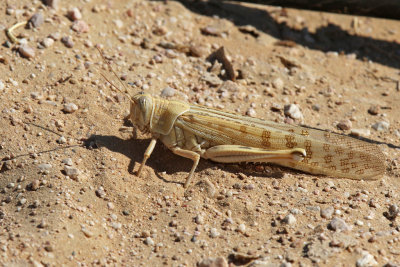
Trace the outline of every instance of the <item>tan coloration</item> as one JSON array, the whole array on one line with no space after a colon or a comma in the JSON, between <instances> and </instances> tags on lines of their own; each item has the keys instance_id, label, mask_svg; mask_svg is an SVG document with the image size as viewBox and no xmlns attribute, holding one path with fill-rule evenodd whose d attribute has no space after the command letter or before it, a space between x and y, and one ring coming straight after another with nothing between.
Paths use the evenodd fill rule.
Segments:
<instances>
[{"instance_id":1,"label":"tan coloration","mask_svg":"<svg viewBox=\"0 0 400 267\"><path fill-rule=\"evenodd\" d=\"M14 35L13 31L18 28L26 25L27 23L27 21L23 21L23 22L16 23L16 24L6 30L6 33L10 40L14 43L20 43L19 39Z\"/></svg>"},{"instance_id":2,"label":"tan coloration","mask_svg":"<svg viewBox=\"0 0 400 267\"><path fill-rule=\"evenodd\" d=\"M384 157L379 148L372 144L349 137L320 130L271 122L230 113L219 110L196 105L192 105L179 101L171 101L153 97L147 94L137 94L132 98L130 119L140 130L152 133L153 138L145 153L143 161L138 172L140 174L156 143L156 139L160 139L166 146L176 154L193 160L193 165L185 183L185 188L189 185L200 158L201 157L215 161L228 163L237 162L270 162L315 174L322 174L332 176L355 179L376 179L385 172Z\"/></svg>"}]
</instances>

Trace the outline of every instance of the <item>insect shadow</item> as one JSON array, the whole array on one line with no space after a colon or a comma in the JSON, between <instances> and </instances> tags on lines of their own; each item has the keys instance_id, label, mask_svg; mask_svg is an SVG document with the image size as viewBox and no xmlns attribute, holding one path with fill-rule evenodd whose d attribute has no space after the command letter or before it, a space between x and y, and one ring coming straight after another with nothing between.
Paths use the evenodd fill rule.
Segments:
<instances>
[{"instance_id":1,"label":"insect shadow","mask_svg":"<svg viewBox=\"0 0 400 267\"><path fill-rule=\"evenodd\" d=\"M104 147L111 151L119 153L124 155L131 160L127 168L129 173L136 176L138 166L134 166L141 164L145 150L149 144L150 140L146 139L123 139L116 136L108 135L91 135L85 142L85 146L89 149L96 149ZM146 166L155 170L155 175L160 179L167 183L183 184L185 182L166 180L160 173L164 172L168 174L171 174L183 171L189 172L192 165L192 161L188 159L177 156L170 151L160 142L158 142L151 156L146 162ZM202 170L211 166L205 162L199 163L198 170Z\"/></svg>"},{"instance_id":2,"label":"insect shadow","mask_svg":"<svg viewBox=\"0 0 400 267\"><path fill-rule=\"evenodd\" d=\"M146 139L123 139L116 136L108 135L91 135L84 143L85 147L89 149L96 149L104 147L111 151L125 155L130 161L127 169L130 174L136 175L135 165L142 162L144 153L148 145L150 140ZM171 181L164 178L160 173L164 172L168 174L173 174L179 172L189 172L193 163L190 159L187 159L174 154L170 151L160 142L158 142L150 158L147 161L145 165L155 170L155 175L164 182L169 183L184 184L185 180L179 181ZM198 173L206 169L213 168L218 168L231 173L234 174L242 173L248 175L255 175L267 178L282 178L284 172L271 169L270 171L264 172L255 172L251 165L253 164L222 164L202 159L201 159L195 173ZM275 167L279 168L287 169L283 167Z\"/></svg>"}]
</instances>

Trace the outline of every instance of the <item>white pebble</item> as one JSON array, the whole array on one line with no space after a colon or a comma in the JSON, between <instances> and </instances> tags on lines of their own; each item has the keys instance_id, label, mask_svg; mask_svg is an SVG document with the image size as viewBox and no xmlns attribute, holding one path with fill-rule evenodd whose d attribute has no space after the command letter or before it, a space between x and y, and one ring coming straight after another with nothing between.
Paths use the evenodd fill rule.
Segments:
<instances>
[{"instance_id":1,"label":"white pebble","mask_svg":"<svg viewBox=\"0 0 400 267\"><path fill-rule=\"evenodd\" d=\"M27 199L26 198L22 198L19 200L19 204L22 205L24 205L27 201Z\"/></svg>"},{"instance_id":2,"label":"white pebble","mask_svg":"<svg viewBox=\"0 0 400 267\"><path fill-rule=\"evenodd\" d=\"M117 27L118 28L122 28L124 25L123 21L122 21L118 19L113 21L114 23Z\"/></svg>"},{"instance_id":3,"label":"white pebble","mask_svg":"<svg viewBox=\"0 0 400 267\"><path fill-rule=\"evenodd\" d=\"M250 116L251 117L255 117L256 116L256 112L254 108L250 108L246 111L246 115Z\"/></svg>"},{"instance_id":4,"label":"white pebble","mask_svg":"<svg viewBox=\"0 0 400 267\"><path fill-rule=\"evenodd\" d=\"M48 38L44 38L42 42L43 46L47 48L52 46L54 44L54 40L52 38L46 37Z\"/></svg>"},{"instance_id":5,"label":"white pebble","mask_svg":"<svg viewBox=\"0 0 400 267\"><path fill-rule=\"evenodd\" d=\"M238 226L237 231L244 234L246 230L246 227L244 223L242 223Z\"/></svg>"},{"instance_id":6,"label":"white pebble","mask_svg":"<svg viewBox=\"0 0 400 267\"><path fill-rule=\"evenodd\" d=\"M76 111L77 109L78 111L78 106L76 104L72 103L66 103L68 104L64 104L64 106L63 111L67 113L72 113Z\"/></svg>"},{"instance_id":7,"label":"white pebble","mask_svg":"<svg viewBox=\"0 0 400 267\"><path fill-rule=\"evenodd\" d=\"M67 158L65 159L64 160L63 158L62 163L66 165L71 166L73 165L73 162L71 158Z\"/></svg>"},{"instance_id":8,"label":"white pebble","mask_svg":"<svg viewBox=\"0 0 400 267\"><path fill-rule=\"evenodd\" d=\"M357 260L356 265L358 267L367 267L374 266L378 265L378 264L374 258L374 256L365 251L363 251L362 256L361 258Z\"/></svg>"},{"instance_id":9,"label":"white pebble","mask_svg":"<svg viewBox=\"0 0 400 267\"><path fill-rule=\"evenodd\" d=\"M204 216L200 214L195 217L195 222L198 224L204 224Z\"/></svg>"},{"instance_id":10,"label":"white pebble","mask_svg":"<svg viewBox=\"0 0 400 267\"><path fill-rule=\"evenodd\" d=\"M39 168L41 172L50 171L52 167L52 165L50 164L44 163L39 165L38 164L38 168Z\"/></svg>"},{"instance_id":11,"label":"white pebble","mask_svg":"<svg viewBox=\"0 0 400 267\"><path fill-rule=\"evenodd\" d=\"M63 136L61 136L57 141L57 143L61 144L65 144L67 141L65 137Z\"/></svg>"},{"instance_id":12,"label":"white pebble","mask_svg":"<svg viewBox=\"0 0 400 267\"><path fill-rule=\"evenodd\" d=\"M283 222L290 225L296 223L296 219L294 215L292 214L288 214L283 220Z\"/></svg>"},{"instance_id":13,"label":"white pebble","mask_svg":"<svg viewBox=\"0 0 400 267\"><path fill-rule=\"evenodd\" d=\"M175 95L176 91L176 90L170 87L167 87L163 89L161 93L161 97L167 98L165 97L171 97Z\"/></svg>"},{"instance_id":14,"label":"white pebble","mask_svg":"<svg viewBox=\"0 0 400 267\"><path fill-rule=\"evenodd\" d=\"M303 115L299 107L295 104L289 104L284 106L284 114L287 116L291 117L293 119L303 119Z\"/></svg>"},{"instance_id":15,"label":"white pebble","mask_svg":"<svg viewBox=\"0 0 400 267\"><path fill-rule=\"evenodd\" d=\"M281 78L277 78L273 80L272 83L273 87L279 90L283 89L284 85L284 83L282 79Z\"/></svg>"},{"instance_id":16,"label":"white pebble","mask_svg":"<svg viewBox=\"0 0 400 267\"><path fill-rule=\"evenodd\" d=\"M122 225L121 223L114 222L111 224L112 228L116 230L121 229Z\"/></svg>"},{"instance_id":17,"label":"white pebble","mask_svg":"<svg viewBox=\"0 0 400 267\"><path fill-rule=\"evenodd\" d=\"M154 244L154 242L152 238L151 237L147 237L144 242L146 245L153 246Z\"/></svg>"},{"instance_id":18,"label":"white pebble","mask_svg":"<svg viewBox=\"0 0 400 267\"><path fill-rule=\"evenodd\" d=\"M366 137L370 136L371 132L369 129L352 129L350 134L354 136L359 136Z\"/></svg>"},{"instance_id":19,"label":"white pebble","mask_svg":"<svg viewBox=\"0 0 400 267\"><path fill-rule=\"evenodd\" d=\"M377 131L384 131L388 130L390 125L389 123L384 121L379 121L381 122L376 122L376 123L372 125L372 128L376 130Z\"/></svg>"},{"instance_id":20,"label":"white pebble","mask_svg":"<svg viewBox=\"0 0 400 267\"><path fill-rule=\"evenodd\" d=\"M210 236L211 238L215 238L219 236L220 234L216 228L211 228L210 231Z\"/></svg>"}]
</instances>

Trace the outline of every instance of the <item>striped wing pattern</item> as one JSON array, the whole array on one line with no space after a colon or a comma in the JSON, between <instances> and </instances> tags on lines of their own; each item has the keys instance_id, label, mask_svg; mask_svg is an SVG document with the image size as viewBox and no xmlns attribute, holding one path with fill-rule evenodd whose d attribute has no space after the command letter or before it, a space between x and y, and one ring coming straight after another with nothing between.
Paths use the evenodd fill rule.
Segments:
<instances>
[{"instance_id":1,"label":"striped wing pattern","mask_svg":"<svg viewBox=\"0 0 400 267\"><path fill-rule=\"evenodd\" d=\"M176 125L187 131L191 132L195 135L209 141L209 147L217 145L240 145L270 150L279 150L295 148L305 148L307 155L301 162L278 163L281 165L311 173L339 177L355 179L378 179L385 171L384 156L379 147L373 144L347 136L333 133L327 131L298 126L277 123L235 114L201 106L191 105L189 110L176 119Z\"/></svg>"}]
</instances>

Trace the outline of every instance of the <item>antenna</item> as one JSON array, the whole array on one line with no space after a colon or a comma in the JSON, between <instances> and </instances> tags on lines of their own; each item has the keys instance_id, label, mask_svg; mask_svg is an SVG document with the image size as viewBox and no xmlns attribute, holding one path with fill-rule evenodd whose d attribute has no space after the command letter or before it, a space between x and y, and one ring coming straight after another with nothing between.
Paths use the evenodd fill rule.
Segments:
<instances>
[{"instance_id":1,"label":"antenna","mask_svg":"<svg viewBox=\"0 0 400 267\"><path fill-rule=\"evenodd\" d=\"M106 59L104 55L98 46L99 45L95 45L96 48L99 52L104 62L107 64L111 71L114 75L119 81L121 83L125 90L125 92L124 92L111 82L104 74L100 72L101 76L109 83L110 83L112 87L123 94L128 97L128 99L132 102L134 102L131 96L127 93L128 91L125 85L118 76L113 69L111 65Z\"/></svg>"}]
</instances>

